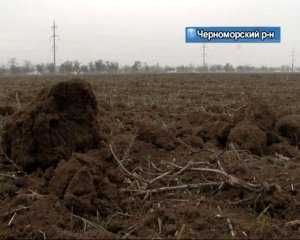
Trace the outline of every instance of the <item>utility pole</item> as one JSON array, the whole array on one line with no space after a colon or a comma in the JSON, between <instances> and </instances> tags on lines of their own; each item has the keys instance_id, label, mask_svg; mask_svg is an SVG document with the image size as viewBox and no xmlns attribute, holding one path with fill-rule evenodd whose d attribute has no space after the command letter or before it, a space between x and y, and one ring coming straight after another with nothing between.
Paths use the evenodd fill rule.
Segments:
<instances>
[{"instance_id":1,"label":"utility pole","mask_svg":"<svg viewBox=\"0 0 300 240\"><path fill-rule=\"evenodd\" d=\"M55 22L55 19L53 22L52 28L51 26L52 30L52 36L51 36L53 43L53 58L54 72L56 72L56 40L58 36L57 36L56 32L57 26Z\"/></svg>"},{"instance_id":2,"label":"utility pole","mask_svg":"<svg viewBox=\"0 0 300 240\"><path fill-rule=\"evenodd\" d=\"M293 49L292 52L292 67L291 68L292 72L294 72L295 62L295 49Z\"/></svg>"}]
</instances>

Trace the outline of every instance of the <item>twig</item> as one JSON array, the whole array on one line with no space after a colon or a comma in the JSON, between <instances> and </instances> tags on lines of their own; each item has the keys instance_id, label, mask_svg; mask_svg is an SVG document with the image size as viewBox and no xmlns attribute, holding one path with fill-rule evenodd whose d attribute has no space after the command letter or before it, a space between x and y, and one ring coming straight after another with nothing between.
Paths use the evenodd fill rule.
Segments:
<instances>
[{"instance_id":1,"label":"twig","mask_svg":"<svg viewBox=\"0 0 300 240\"><path fill-rule=\"evenodd\" d=\"M15 95L16 101L17 110L20 111L22 107L18 92L17 91Z\"/></svg>"},{"instance_id":2,"label":"twig","mask_svg":"<svg viewBox=\"0 0 300 240\"><path fill-rule=\"evenodd\" d=\"M256 197L255 196L251 196L253 197L250 197L246 199L244 199L232 202L229 202L230 205L238 205L252 200Z\"/></svg>"},{"instance_id":3,"label":"twig","mask_svg":"<svg viewBox=\"0 0 300 240\"><path fill-rule=\"evenodd\" d=\"M234 186L238 186L243 188L249 191L257 192L261 192L269 185L264 186L260 184L254 184L246 182L245 181L227 173L227 172L224 171L219 169L205 168L189 168L189 170L194 171L206 172L210 172L218 174L226 178L228 180L226 181L229 185ZM172 163L167 163L179 169L185 168Z\"/></svg>"},{"instance_id":4,"label":"twig","mask_svg":"<svg viewBox=\"0 0 300 240\"><path fill-rule=\"evenodd\" d=\"M46 234L46 233L40 230L39 229L39 233L41 233L43 237L44 240L46 240L47 239Z\"/></svg>"},{"instance_id":5,"label":"twig","mask_svg":"<svg viewBox=\"0 0 300 240\"><path fill-rule=\"evenodd\" d=\"M158 222L159 234L163 233L162 232L162 221L160 217L158 217Z\"/></svg>"},{"instance_id":6,"label":"twig","mask_svg":"<svg viewBox=\"0 0 300 240\"><path fill-rule=\"evenodd\" d=\"M129 172L122 163L115 153L113 149L111 144L109 144L109 147L114 159L115 159L121 168L122 170L129 178L140 181L144 183L148 183L148 182L138 175L135 175Z\"/></svg>"},{"instance_id":7,"label":"twig","mask_svg":"<svg viewBox=\"0 0 300 240\"><path fill-rule=\"evenodd\" d=\"M125 189L122 191L129 192L136 192L138 196L139 195L143 195L147 193L151 194L156 193L160 193L164 192L180 190L195 189L205 189L209 187L216 187L220 185L222 183L220 182L211 182L207 183L189 184L175 186L167 187L163 187L154 189L144 190L133 190Z\"/></svg>"},{"instance_id":8,"label":"twig","mask_svg":"<svg viewBox=\"0 0 300 240\"><path fill-rule=\"evenodd\" d=\"M176 236L176 239L182 239L183 234L185 230L186 226L187 225L183 224L180 230Z\"/></svg>"},{"instance_id":9,"label":"twig","mask_svg":"<svg viewBox=\"0 0 300 240\"><path fill-rule=\"evenodd\" d=\"M138 230L141 226L138 224L136 224L134 225L129 228L131 230L127 232L122 238L122 239L126 239L133 233Z\"/></svg>"},{"instance_id":10,"label":"twig","mask_svg":"<svg viewBox=\"0 0 300 240\"><path fill-rule=\"evenodd\" d=\"M113 218L117 216L123 216L128 217L132 216L126 213L118 212L115 213L110 216L109 217L106 221L105 224L106 227L109 226L109 225L113 219Z\"/></svg>"},{"instance_id":11,"label":"twig","mask_svg":"<svg viewBox=\"0 0 300 240\"><path fill-rule=\"evenodd\" d=\"M5 177L13 179L17 179L18 178L12 175L6 174L4 174L0 173L1 178L2 177Z\"/></svg>"},{"instance_id":12,"label":"twig","mask_svg":"<svg viewBox=\"0 0 300 240\"><path fill-rule=\"evenodd\" d=\"M222 165L221 164L220 160L217 161L219 167L221 170L221 171L225 172L225 171Z\"/></svg>"},{"instance_id":13,"label":"twig","mask_svg":"<svg viewBox=\"0 0 300 240\"><path fill-rule=\"evenodd\" d=\"M22 169L11 159L9 158L5 152L4 151L4 156L6 161L10 162L18 171L24 173L26 175Z\"/></svg>"},{"instance_id":14,"label":"twig","mask_svg":"<svg viewBox=\"0 0 300 240\"><path fill-rule=\"evenodd\" d=\"M110 232L102 226L98 224L96 224L87 219L77 215L73 214L72 215L72 216L80 220L85 224L85 229L87 225L87 224L94 228L95 229L102 232L104 231L105 232L111 234L111 232Z\"/></svg>"},{"instance_id":15,"label":"twig","mask_svg":"<svg viewBox=\"0 0 300 240\"><path fill-rule=\"evenodd\" d=\"M300 220L292 220L294 221L290 221L285 224L286 227L293 226L300 226Z\"/></svg>"},{"instance_id":16,"label":"twig","mask_svg":"<svg viewBox=\"0 0 300 240\"><path fill-rule=\"evenodd\" d=\"M223 189L225 185L225 182L222 182L216 191L213 193L211 194L214 196L218 195Z\"/></svg>"},{"instance_id":17,"label":"twig","mask_svg":"<svg viewBox=\"0 0 300 240\"><path fill-rule=\"evenodd\" d=\"M232 148L232 150L236 155L238 160L240 161L241 160L240 155L236 147L233 143L230 143L229 146L231 150Z\"/></svg>"},{"instance_id":18,"label":"twig","mask_svg":"<svg viewBox=\"0 0 300 240\"><path fill-rule=\"evenodd\" d=\"M20 207L11 211L9 211L5 213L2 215L1 216L3 217L11 214L16 213L23 210L29 209L31 207L27 207L24 206Z\"/></svg>"},{"instance_id":19,"label":"twig","mask_svg":"<svg viewBox=\"0 0 300 240\"><path fill-rule=\"evenodd\" d=\"M200 151L201 150L196 150L191 146L183 141L183 140L179 138L175 138L176 141L177 139L177 142L183 145L188 148L191 152L192 153L199 153Z\"/></svg>"},{"instance_id":20,"label":"twig","mask_svg":"<svg viewBox=\"0 0 300 240\"><path fill-rule=\"evenodd\" d=\"M164 173L165 172L160 172L156 173L144 170L141 166L138 167L133 170L134 171L139 170L140 172L148 175L154 176L158 176Z\"/></svg>"},{"instance_id":21,"label":"twig","mask_svg":"<svg viewBox=\"0 0 300 240\"><path fill-rule=\"evenodd\" d=\"M30 189L28 190L32 193L31 194L27 194L27 196L28 196L39 198L43 198L47 196L45 195L43 195L36 192Z\"/></svg>"},{"instance_id":22,"label":"twig","mask_svg":"<svg viewBox=\"0 0 300 240\"><path fill-rule=\"evenodd\" d=\"M11 225L13 222L17 214L15 211L14 213L10 220L8 224L8 226L12 226Z\"/></svg>"},{"instance_id":23,"label":"twig","mask_svg":"<svg viewBox=\"0 0 300 240\"><path fill-rule=\"evenodd\" d=\"M227 221L228 227L230 231L231 236L234 238L236 235L236 234L233 227L231 220L228 218L227 217Z\"/></svg>"},{"instance_id":24,"label":"twig","mask_svg":"<svg viewBox=\"0 0 300 240\"><path fill-rule=\"evenodd\" d=\"M152 184L157 181L165 177L166 176L170 175L173 171L170 171L166 172L159 176L153 179L148 183L151 184Z\"/></svg>"},{"instance_id":25,"label":"twig","mask_svg":"<svg viewBox=\"0 0 300 240\"><path fill-rule=\"evenodd\" d=\"M159 172L165 172L159 168L151 161L150 162L150 163L152 167L153 168Z\"/></svg>"},{"instance_id":26,"label":"twig","mask_svg":"<svg viewBox=\"0 0 300 240\"><path fill-rule=\"evenodd\" d=\"M127 159L130 153L131 149L133 146L137 136L137 134L135 133L132 138L126 150L125 151L121 160L122 163Z\"/></svg>"},{"instance_id":27,"label":"twig","mask_svg":"<svg viewBox=\"0 0 300 240\"><path fill-rule=\"evenodd\" d=\"M237 112L243 110L241 109L247 108L249 104L245 104L247 105L244 105L236 109L230 109L234 112Z\"/></svg>"},{"instance_id":28,"label":"twig","mask_svg":"<svg viewBox=\"0 0 300 240\"><path fill-rule=\"evenodd\" d=\"M188 164L176 173L171 177L175 177L181 174L186 170L192 165L192 162L188 162Z\"/></svg>"},{"instance_id":29,"label":"twig","mask_svg":"<svg viewBox=\"0 0 300 240\"><path fill-rule=\"evenodd\" d=\"M152 214L148 215L146 215L146 216L143 220L138 223L134 225L129 228L127 233L121 238L123 239L127 239L130 235L139 230L142 229L142 228L150 223L151 223L157 218L157 214L152 212Z\"/></svg>"},{"instance_id":30,"label":"twig","mask_svg":"<svg viewBox=\"0 0 300 240\"><path fill-rule=\"evenodd\" d=\"M260 215L256 218L259 219L266 213L267 213L267 212L271 206L271 204L270 204L259 214Z\"/></svg>"}]
</instances>

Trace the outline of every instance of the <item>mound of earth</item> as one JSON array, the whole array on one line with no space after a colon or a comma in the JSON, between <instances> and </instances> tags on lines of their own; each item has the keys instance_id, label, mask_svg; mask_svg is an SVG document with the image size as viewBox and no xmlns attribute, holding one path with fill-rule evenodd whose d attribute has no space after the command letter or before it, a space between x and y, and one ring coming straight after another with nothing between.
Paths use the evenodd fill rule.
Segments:
<instances>
[{"instance_id":1,"label":"mound of earth","mask_svg":"<svg viewBox=\"0 0 300 240\"><path fill-rule=\"evenodd\" d=\"M150 143L160 148L162 148L166 150L171 150L175 149L176 145L176 142L175 137L172 133L172 132L167 129L162 127L158 127L152 124L147 124L139 122L137 125L138 129L137 136L138 134L137 139L138 139L145 142Z\"/></svg>"},{"instance_id":2,"label":"mound of earth","mask_svg":"<svg viewBox=\"0 0 300 240\"><path fill-rule=\"evenodd\" d=\"M122 174L116 167L111 158L110 153L105 150L92 150L85 154L75 153L69 160L64 160L60 162L54 172L49 184L49 192L64 200L64 205L73 211L80 214L85 213L96 215L97 209L103 217L112 213L113 209L117 208L117 202L119 202L120 194L117 186L122 182Z\"/></svg>"},{"instance_id":3,"label":"mound of earth","mask_svg":"<svg viewBox=\"0 0 300 240\"><path fill-rule=\"evenodd\" d=\"M247 150L255 154L262 155L266 147L267 143L267 136L265 132L261 130L258 126L255 125L250 122L244 121L235 126L233 129L232 128L228 137L228 143L232 143L237 146L238 149Z\"/></svg>"},{"instance_id":4,"label":"mound of earth","mask_svg":"<svg viewBox=\"0 0 300 240\"><path fill-rule=\"evenodd\" d=\"M276 115L272 108L265 102L261 99L256 98L252 97L249 101L247 106L243 107L237 112L234 115L235 120L236 122L245 121L250 121L252 122L260 128L265 131L271 130L274 128L276 121Z\"/></svg>"},{"instance_id":5,"label":"mound of earth","mask_svg":"<svg viewBox=\"0 0 300 240\"><path fill-rule=\"evenodd\" d=\"M186 115L186 119L183 119L180 123L183 127L177 127L177 137L188 137L192 136L199 137L205 142L209 142L210 141L214 142L218 145L226 145L227 138L231 128L233 127L232 119L230 116L223 113L219 113L203 111L196 112L192 112Z\"/></svg>"},{"instance_id":6,"label":"mound of earth","mask_svg":"<svg viewBox=\"0 0 300 240\"><path fill-rule=\"evenodd\" d=\"M198 130L196 134L196 135L201 137L204 141L216 140L218 144L225 145L227 141L228 136L232 127L232 124L229 122L221 120L218 121L210 122L209 121L203 124Z\"/></svg>"},{"instance_id":7,"label":"mound of earth","mask_svg":"<svg viewBox=\"0 0 300 240\"><path fill-rule=\"evenodd\" d=\"M204 144L204 142L202 138L198 136L193 135L189 135L187 136L182 139L184 143L185 143L191 146L191 147L198 148L203 148Z\"/></svg>"},{"instance_id":8,"label":"mound of earth","mask_svg":"<svg viewBox=\"0 0 300 240\"><path fill-rule=\"evenodd\" d=\"M85 152L91 149L98 148L102 146L97 119L97 105L96 98L89 83L82 80L75 79L73 80L58 83L51 88L42 91L37 100L25 109L11 116L4 128L4 131L2 144L4 151L9 158L13 160L27 172L31 172L38 168L45 169L56 164L62 159L67 159L71 156L72 152Z\"/></svg>"},{"instance_id":9,"label":"mound of earth","mask_svg":"<svg viewBox=\"0 0 300 240\"><path fill-rule=\"evenodd\" d=\"M279 120L276 125L276 128L280 135L289 139L291 143L292 144L297 145L299 144L300 134L300 115L295 114L293 115L289 115L285 116L280 119Z\"/></svg>"}]
</instances>

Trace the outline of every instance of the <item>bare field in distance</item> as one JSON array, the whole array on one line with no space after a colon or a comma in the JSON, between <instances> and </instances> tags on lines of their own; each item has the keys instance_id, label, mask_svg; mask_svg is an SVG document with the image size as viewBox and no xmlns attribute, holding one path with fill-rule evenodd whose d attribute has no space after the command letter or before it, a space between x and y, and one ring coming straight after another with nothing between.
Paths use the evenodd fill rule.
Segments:
<instances>
[{"instance_id":1,"label":"bare field in distance","mask_svg":"<svg viewBox=\"0 0 300 240\"><path fill-rule=\"evenodd\" d=\"M299 111L299 95L297 94L300 87L299 80L300 74L286 74L282 73L274 74L220 74L139 74L84 76L83 78L89 80L93 85L98 99L109 104L113 104L122 103L129 106L141 107L144 106L157 105L172 109L181 108L188 110L195 109L212 105L221 105L228 109L236 107L243 104L248 95L258 96L266 100L272 105L276 107L282 107L286 106L290 111ZM16 77L0 77L0 102L4 104L12 104L15 99L15 92L19 92L21 100L26 104L41 88L72 77L58 76L18 76Z\"/></svg>"}]
</instances>

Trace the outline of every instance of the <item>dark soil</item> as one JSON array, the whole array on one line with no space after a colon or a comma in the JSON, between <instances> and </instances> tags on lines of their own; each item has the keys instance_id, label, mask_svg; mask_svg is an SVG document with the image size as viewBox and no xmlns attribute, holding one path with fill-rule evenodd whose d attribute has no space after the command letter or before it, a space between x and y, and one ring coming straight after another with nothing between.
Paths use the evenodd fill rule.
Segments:
<instances>
[{"instance_id":1,"label":"dark soil","mask_svg":"<svg viewBox=\"0 0 300 240\"><path fill-rule=\"evenodd\" d=\"M1 80L0 99L1 106L13 105L16 90L19 94L22 109L4 112L0 116L5 124L0 126L1 143L0 152L0 238L7 239L142 239L149 238L192 239L297 239L300 235L299 209L300 204L299 189L300 184L299 165L300 157L298 137L300 108L298 92L300 88L299 75L291 75L289 82L283 81L280 75L180 75L169 75L99 76L97 80L50 81L34 79Z\"/></svg>"},{"instance_id":2,"label":"dark soil","mask_svg":"<svg viewBox=\"0 0 300 240\"><path fill-rule=\"evenodd\" d=\"M276 126L276 127L278 131L283 137L287 137L293 145L299 145L300 133L300 115L288 115L286 116L285 116L280 119L279 120Z\"/></svg>"},{"instance_id":3,"label":"dark soil","mask_svg":"<svg viewBox=\"0 0 300 240\"><path fill-rule=\"evenodd\" d=\"M117 209L121 194L119 192L118 186L122 181L121 174L112 160L111 155L107 152L97 150L93 150L85 154L74 153L72 157L59 163L52 176L49 181L49 192L54 194L64 200L64 204L75 213L80 214L96 214L97 210L105 217L113 213L113 209Z\"/></svg>"},{"instance_id":4,"label":"dark soil","mask_svg":"<svg viewBox=\"0 0 300 240\"><path fill-rule=\"evenodd\" d=\"M138 122L137 125L138 130L137 133L137 137L138 139L154 145L158 147L158 148L162 148L166 150L173 150L176 146L176 141L174 135L172 134L172 130L171 130L161 127L149 124L149 123L146 124L142 122Z\"/></svg>"},{"instance_id":5,"label":"dark soil","mask_svg":"<svg viewBox=\"0 0 300 240\"><path fill-rule=\"evenodd\" d=\"M4 116L11 115L15 112L15 109L11 106L0 106L0 115Z\"/></svg>"},{"instance_id":6,"label":"dark soil","mask_svg":"<svg viewBox=\"0 0 300 240\"><path fill-rule=\"evenodd\" d=\"M233 128L231 130L228 138L228 142L236 145L237 149L248 150L253 153L256 154L260 155L264 153L267 143L267 136L265 132L263 131L258 127L249 122L245 121L241 122Z\"/></svg>"}]
</instances>

